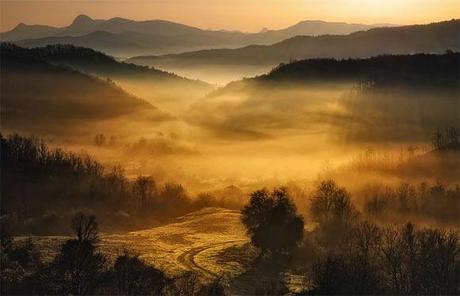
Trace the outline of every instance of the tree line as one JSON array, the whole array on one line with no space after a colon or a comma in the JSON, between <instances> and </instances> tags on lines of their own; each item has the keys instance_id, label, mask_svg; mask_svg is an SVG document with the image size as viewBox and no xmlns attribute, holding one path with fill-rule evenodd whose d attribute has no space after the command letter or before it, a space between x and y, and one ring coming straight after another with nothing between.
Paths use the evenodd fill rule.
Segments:
<instances>
[{"instance_id":1,"label":"tree line","mask_svg":"<svg viewBox=\"0 0 460 296\"><path fill-rule=\"evenodd\" d=\"M150 176L139 176L134 179L128 179L119 165L109 170L88 155L82 155L60 149L51 149L39 138L10 135L5 137L0 135L1 145L1 165L2 169L1 180L1 216L7 216L10 222L15 225L16 232L30 234L64 234L68 233L67 223L76 212L83 211L95 214L103 223L105 231L134 229L140 225L147 227L207 206L229 206L227 202L205 194L192 198L180 184L170 183L160 185Z\"/></svg>"},{"instance_id":2,"label":"tree line","mask_svg":"<svg viewBox=\"0 0 460 296\"><path fill-rule=\"evenodd\" d=\"M265 190L253 192L250 201L242 211L242 220L253 245L261 249L261 256L265 256L266 260L279 260L280 256L284 256L286 269L299 268L305 276L303 295L457 295L460 291L460 248L459 235L456 231L431 228L421 228L409 222L394 226L377 224L358 211L351 199L351 194L343 187L338 186L333 180L325 180L320 183L312 195L308 212L316 226L313 231L304 231L304 221L298 213L294 203L285 189L276 189L271 193ZM274 290L275 295L280 290Z\"/></svg>"}]
</instances>

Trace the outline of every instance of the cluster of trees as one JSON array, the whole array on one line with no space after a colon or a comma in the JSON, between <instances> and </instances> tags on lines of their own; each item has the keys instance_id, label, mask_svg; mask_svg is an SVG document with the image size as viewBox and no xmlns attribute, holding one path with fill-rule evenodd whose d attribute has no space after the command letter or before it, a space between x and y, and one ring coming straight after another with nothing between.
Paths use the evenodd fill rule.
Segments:
<instances>
[{"instance_id":1,"label":"cluster of trees","mask_svg":"<svg viewBox=\"0 0 460 296\"><path fill-rule=\"evenodd\" d=\"M326 180L321 182L311 196L309 215L318 226L311 232L304 231L303 220L297 213L295 207L285 189L276 189L271 193L265 190L256 191L251 196L250 201L242 211L242 218L253 245L260 248L264 255L268 249L272 255L282 252L290 252L292 261L286 266L299 268L306 273L305 294L310 295L455 295L460 292L460 245L458 233L439 229L417 229L411 222L401 226L380 226L364 219L367 217L358 211L352 202L350 193L343 187L338 186L333 180ZM404 185L399 189L401 194L406 194L410 189Z\"/></svg>"},{"instance_id":2,"label":"cluster of trees","mask_svg":"<svg viewBox=\"0 0 460 296\"><path fill-rule=\"evenodd\" d=\"M117 140L115 136L106 137L103 133L99 133L94 136L94 140L93 142L95 146L103 147L108 146L114 146L117 144Z\"/></svg>"},{"instance_id":3,"label":"cluster of trees","mask_svg":"<svg viewBox=\"0 0 460 296\"><path fill-rule=\"evenodd\" d=\"M309 293L317 295L365 295L376 294L409 295L457 295L460 290L460 246L458 233L439 229L418 229L411 223L401 226L379 226L369 221L364 220L365 216L358 213L351 201L350 194L332 180L321 182L311 201L310 212L318 226L313 235L321 249L318 258L308 271L312 288ZM397 190L400 203L409 206L408 195L413 189L408 185L402 185ZM431 190L437 190L435 185Z\"/></svg>"},{"instance_id":4,"label":"cluster of trees","mask_svg":"<svg viewBox=\"0 0 460 296\"><path fill-rule=\"evenodd\" d=\"M371 148L370 147L354 156L350 162L344 168L351 171L366 172L386 172L390 173L399 171L402 165L427 152L423 148L411 145L404 149L402 149L397 152L378 152Z\"/></svg>"},{"instance_id":5,"label":"cluster of trees","mask_svg":"<svg viewBox=\"0 0 460 296\"><path fill-rule=\"evenodd\" d=\"M460 148L460 129L457 127L449 127L442 130L438 129L434 134L432 138L432 145L433 149L437 150L448 149L454 149L459 150Z\"/></svg>"},{"instance_id":6,"label":"cluster of trees","mask_svg":"<svg viewBox=\"0 0 460 296\"><path fill-rule=\"evenodd\" d=\"M142 175L132 181L125 176L121 167L116 167L107 172L102 165L87 155L80 155L59 149L50 149L43 142L36 138L27 138L16 135L5 137L1 136L1 216L8 216L18 232L40 234L66 234L68 230L67 223L75 213L83 210L94 213L102 221L106 231L136 229L140 224L144 227L212 205L220 206L218 199L208 195L201 195L193 199L180 184L170 184L158 185L152 177Z\"/></svg>"},{"instance_id":7,"label":"cluster of trees","mask_svg":"<svg viewBox=\"0 0 460 296\"><path fill-rule=\"evenodd\" d=\"M364 195L364 213L373 219L386 221L396 217L410 216L421 219L428 218L440 222L457 224L460 218L460 209L458 206L460 202L460 188L457 186L450 188L439 183L434 184L422 183L418 186L406 183L403 183L395 188L387 187L379 187L369 188Z\"/></svg>"},{"instance_id":8,"label":"cluster of trees","mask_svg":"<svg viewBox=\"0 0 460 296\"><path fill-rule=\"evenodd\" d=\"M94 216L88 216L80 213L73 218L72 225L74 232L74 238L70 239L63 244L60 251L50 263L45 263L41 261L39 253L36 248L30 241L22 242L15 242L11 237L11 233L6 232L6 227L1 228L2 239L1 250L1 295L182 295L186 296L199 295L224 295L225 285L219 280L204 285L194 273L189 272L173 278L167 276L161 271L147 264L136 255L126 251L112 263L97 249L98 235L98 225Z\"/></svg>"},{"instance_id":9,"label":"cluster of trees","mask_svg":"<svg viewBox=\"0 0 460 296\"><path fill-rule=\"evenodd\" d=\"M310 270L312 289L310 293L315 295L457 295L460 291L460 246L457 233L444 231L436 229L426 229L416 230L411 223L399 228L385 227L379 227L374 224L364 221L356 224L347 231L346 239L341 241L340 248L336 248L332 251L328 249L326 254L320 257Z\"/></svg>"}]
</instances>

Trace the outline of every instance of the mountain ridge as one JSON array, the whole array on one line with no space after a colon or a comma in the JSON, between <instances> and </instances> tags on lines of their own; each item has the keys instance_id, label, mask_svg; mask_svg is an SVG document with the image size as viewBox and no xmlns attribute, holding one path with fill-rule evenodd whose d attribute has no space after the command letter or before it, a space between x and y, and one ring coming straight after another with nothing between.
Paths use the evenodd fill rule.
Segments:
<instances>
[{"instance_id":1,"label":"mountain ridge","mask_svg":"<svg viewBox=\"0 0 460 296\"><path fill-rule=\"evenodd\" d=\"M35 27L41 25L21 25L22 34L17 28L0 34L1 41L19 42L19 46L33 47L59 43L66 43L85 46L100 50L112 55L131 56L136 55L176 53L211 48L219 48L224 47L235 48L252 44L272 44L291 37L300 35L345 34L361 30L366 30L376 26L361 24L349 24L341 22L311 21L306 20L285 28L277 30L271 30L255 33L246 33L237 31L215 30L208 30L165 20L153 20L137 21L119 17L103 20L93 19L86 15L78 15L68 27ZM114 34L111 45L101 45L99 36L89 35L97 31L102 31ZM138 41L134 40L128 33L144 35L137 35ZM123 44L130 49L119 49ZM86 39L85 44L80 43L82 38ZM143 48L141 44L149 44Z\"/></svg>"},{"instance_id":2,"label":"mountain ridge","mask_svg":"<svg viewBox=\"0 0 460 296\"><path fill-rule=\"evenodd\" d=\"M165 69L172 65L188 67L214 65L269 65L273 66L294 60L312 58L351 58L368 57L385 54L436 53L441 53L448 49L456 51L460 50L459 38L460 34L460 19L422 25L416 25L382 28L373 28L366 31L360 31L345 35L296 36L271 45L252 45L235 49L211 49L179 54L172 54L160 56L148 56L132 57L126 61L138 64L154 66Z\"/></svg>"}]
</instances>

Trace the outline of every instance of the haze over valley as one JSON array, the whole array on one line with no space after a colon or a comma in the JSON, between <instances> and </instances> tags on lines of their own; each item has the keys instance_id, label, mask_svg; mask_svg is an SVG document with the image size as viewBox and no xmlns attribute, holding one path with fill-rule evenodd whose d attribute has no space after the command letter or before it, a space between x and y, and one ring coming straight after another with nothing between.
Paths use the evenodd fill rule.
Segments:
<instances>
[{"instance_id":1,"label":"haze over valley","mask_svg":"<svg viewBox=\"0 0 460 296\"><path fill-rule=\"evenodd\" d=\"M102 20L83 11L67 26L31 23L27 20L0 34L1 182L0 232L1 236L1 295L348 295L454 295L460 293L459 194L460 165L460 21L455 14L423 24L377 20L373 22L305 20L284 28L250 33L234 30L212 30L161 19L141 20L115 16Z\"/></svg>"}]
</instances>

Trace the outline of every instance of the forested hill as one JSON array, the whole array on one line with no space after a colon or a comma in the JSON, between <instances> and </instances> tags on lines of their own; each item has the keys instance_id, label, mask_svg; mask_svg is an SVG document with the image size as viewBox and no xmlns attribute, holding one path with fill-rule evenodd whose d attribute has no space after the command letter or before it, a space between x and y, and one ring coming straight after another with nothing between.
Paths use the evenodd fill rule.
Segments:
<instances>
[{"instance_id":1,"label":"forested hill","mask_svg":"<svg viewBox=\"0 0 460 296\"><path fill-rule=\"evenodd\" d=\"M160 111L150 104L124 91L114 84L79 72L74 70L53 65L41 59L35 52L9 44L2 43L0 47L1 55L1 76L2 80L1 87L2 98L1 103L2 129L6 128L12 130L45 127L63 128L67 123L87 123L91 120L102 120L142 112L148 112L154 118L168 118L169 116Z\"/></svg>"},{"instance_id":2,"label":"forested hill","mask_svg":"<svg viewBox=\"0 0 460 296\"><path fill-rule=\"evenodd\" d=\"M390 55L380 56L364 59L345 59L341 60L333 59L309 59L280 65L273 70L268 74L258 77L259 80L272 81L321 81L325 82L337 80L340 81L369 81L376 84L383 85L390 84L394 85L399 84L411 85L411 84L447 87L458 87L460 58L459 53L449 52L441 55L427 54L403 55Z\"/></svg>"},{"instance_id":3,"label":"forested hill","mask_svg":"<svg viewBox=\"0 0 460 296\"><path fill-rule=\"evenodd\" d=\"M73 68L100 76L114 78L118 78L125 77L131 79L139 79L148 80L151 82L171 82L180 83L188 86L203 87L210 87L205 83L200 81L187 79L168 72L149 67L120 62L114 58L101 52L88 48L65 44L59 44L55 45L51 45L29 49L28 54L37 58L45 60L53 64L68 66Z\"/></svg>"}]
</instances>

